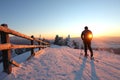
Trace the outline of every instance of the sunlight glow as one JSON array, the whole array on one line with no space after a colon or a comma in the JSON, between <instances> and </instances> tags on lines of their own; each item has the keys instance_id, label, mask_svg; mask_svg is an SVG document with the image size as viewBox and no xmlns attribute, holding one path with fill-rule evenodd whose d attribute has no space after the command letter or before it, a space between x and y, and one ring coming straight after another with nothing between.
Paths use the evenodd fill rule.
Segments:
<instances>
[{"instance_id":1,"label":"sunlight glow","mask_svg":"<svg viewBox=\"0 0 120 80\"><path fill-rule=\"evenodd\" d=\"M92 33L93 31L93 36L96 37L104 36L107 35L107 32L110 32L108 30L108 26L106 25L98 25L100 24L96 25L92 27L91 28ZM109 36L110 35L108 35L108 36Z\"/></svg>"},{"instance_id":2,"label":"sunlight glow","mask_svg":"<svg viewBox=\"0 0 120 80\"><path fill-rule=\"evenodd\" d=\"M93 35L92 37L92 34L89 34L88 37L90 39L92 39Z\"/></svg>"}]
</instances>

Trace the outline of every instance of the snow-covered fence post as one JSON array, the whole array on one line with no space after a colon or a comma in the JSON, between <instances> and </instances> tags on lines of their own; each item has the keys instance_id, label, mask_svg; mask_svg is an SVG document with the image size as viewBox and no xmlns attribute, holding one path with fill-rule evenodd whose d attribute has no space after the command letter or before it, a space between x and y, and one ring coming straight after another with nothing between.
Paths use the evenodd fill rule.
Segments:
<instances>
[{"instance_id":1,"label":"snow-covered fence post","mask_svg":"<svg viewBox=\"0 0 120 80\"><path fill-rule=\"evenodd\" d=\"M11 52L8 48L8 50L2 50L2 54L3 62L3 71L9 74L11 73L12 69L12 64L10 64L11 56ZM6 33L1 31L0 33L1 35L1 44L10 43L10 41L9 34ZM7 24L2 24L0 25L7 28L8 27Z\"/></svg>"},{"instance_id":2,"label":"snow-covered fence post","mask_svg":"<svg viewBox=\"0 0 120 80\"><path fill-rule=\"evenodd\" d=\"M33 38L33 40L31 40L31 45L34 45L34 37L32 34L31 38ZM34 48L31 48L31 55L34 55Z\"/></svg>"}]
</instances>

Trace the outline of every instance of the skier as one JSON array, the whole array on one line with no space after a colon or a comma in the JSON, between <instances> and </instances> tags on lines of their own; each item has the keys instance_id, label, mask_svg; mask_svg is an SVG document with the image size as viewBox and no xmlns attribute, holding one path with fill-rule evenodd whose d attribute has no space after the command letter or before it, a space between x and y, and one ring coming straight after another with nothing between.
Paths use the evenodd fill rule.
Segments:
<instances>
[{"instance_id":1,"label":"skier","mask_svg":"<svg viewBox=\"0 0 120 80\"><path fill-rule=\"evenodd\" d=\"M93 57L93 51L91 47L91 41L93 37L92 33L89 29L88 31L88 27L86 26L83 28L86 30L82 31L81 36L82 41L83 40L84 45L84 49L85 55L83 56L87 57L88 56L87 52L87 48L88 48L91 54L91 59L95 59Z\"/></svg>"}]
</instances>

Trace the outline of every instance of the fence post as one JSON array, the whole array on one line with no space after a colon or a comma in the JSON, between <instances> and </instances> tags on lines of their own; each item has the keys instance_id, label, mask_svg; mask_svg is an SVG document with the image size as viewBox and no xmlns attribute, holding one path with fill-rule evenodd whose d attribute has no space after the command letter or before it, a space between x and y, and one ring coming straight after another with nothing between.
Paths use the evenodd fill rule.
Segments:
<instances>
[{"instance_id":1,"label":"fence post","mask_svg":"<svg viewBox=\"0 0 120 80\"><path fill-rule=\"evenodd\" d=\"M40 42L38 42L38 45L40 45ZM40 50L41 50L40 46L39 49Z\"/></svg>"},{"instance_id":2,"label":"fence post","mask_svg":"<svg viewBox=\"0 0 120 80\"><path fill-rule=\"evenodd\" d=\"M34 55L34 48L31 48L31 55ZM34 43L34 40L31 40L31 45L35 44ZM33 34L31 37L32 38L34 38Z\"/></svg>"},{"instance_id":3,"label":"fence post","mask_svg":"<svg viewBox=\"0 0 120 80\"><path fill-rule=\"evenodd\" d=\"M12 64L10 64L11 54L11 50L2 50L2 54L3 64L3 71L9 74L12 72ZM1 42L2 44L6 43L10 43L10 41L9 34L8 34L4 32L0 32L1 36ZM1 26L6 27L8 27L7 24L1 24Z\"/></svg>"}]
</instances>

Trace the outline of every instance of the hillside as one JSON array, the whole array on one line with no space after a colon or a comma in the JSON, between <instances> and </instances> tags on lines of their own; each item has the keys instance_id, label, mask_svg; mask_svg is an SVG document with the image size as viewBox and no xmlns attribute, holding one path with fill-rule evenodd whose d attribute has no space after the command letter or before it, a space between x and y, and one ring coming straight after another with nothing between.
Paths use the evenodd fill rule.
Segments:
<instances>
[{"instance_id":1,"label":"hillside","mask_svg":"<svg viewBox=\"0 0 120 80\"><path fill-rule=\"evenodd\" d=\"M11 74L6 76L3 80L119 80L120 78L120 61L119 63L120 56L115 54L104 51L95 51L94 49L94 55L97 61L98 59L99 61L100 62L92 61L90 60L83 57L84 58L79 59L80 52L81 51L77 49L73 49L66 47L64 47L56 46L55 45L48 48L41 50L40 54L35 56L35 57L27 61L21 63L21 67L13 67L13 70ZM25 55L24 53L24 56L17 56L17 58L14 58L20 61ZM26 55L28 55L27 53Z\"/></svg>"}]
</instances>

